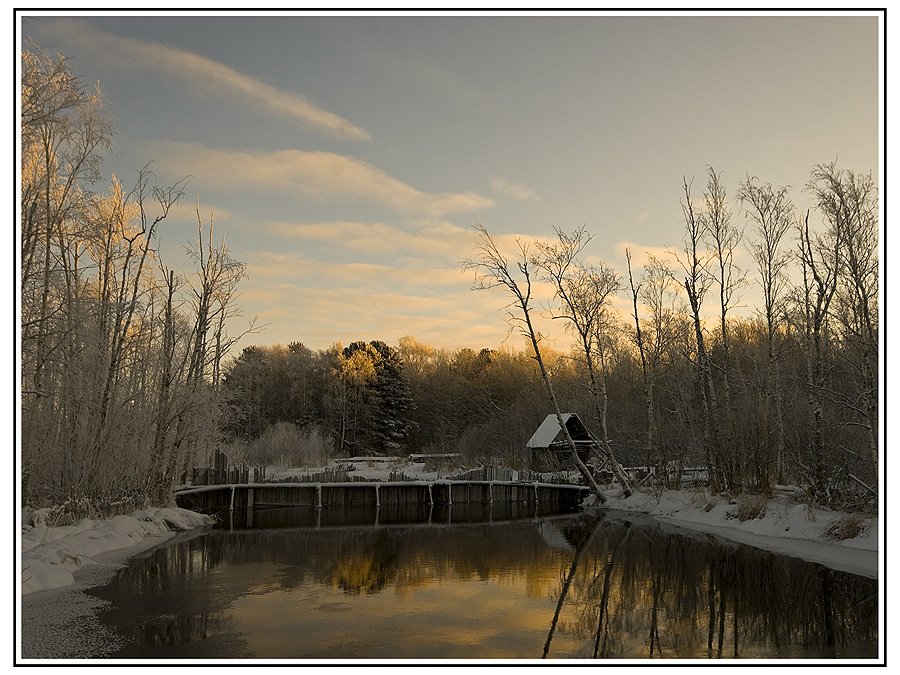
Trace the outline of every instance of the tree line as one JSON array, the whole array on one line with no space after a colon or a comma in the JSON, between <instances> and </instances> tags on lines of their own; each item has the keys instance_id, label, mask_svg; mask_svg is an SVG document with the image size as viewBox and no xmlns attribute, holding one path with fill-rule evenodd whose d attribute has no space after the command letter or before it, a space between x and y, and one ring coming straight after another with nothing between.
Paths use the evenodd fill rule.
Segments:
<instances>
[{"instance_id":1,"label":"tree line","mask_svg":"<svg viewBox=\"0 0 900 675\"><path fill-rule=\"evenodd\" d=\"M226 368L223 385L234 414L226 429L229 442L287 463L351 455L460 452L467 462L500 462L516 467L528 462L523 445L549 412L578 412L618 464L655 466L677 486L680 474L672 468L690 465L709 467L712 486L724 492L769 492L776 484L800 487L812 504L860 508L874 506L878 487L878 246L877 191L871 177L826 164L814 166L803 189L811 197L821 224L812 226L810 212L797 213L788 186L775 186L747 176L730 202L720 173L708 166L701 200L693 197L691 181L682 182L683 246L636 269L629 250L626 275L605 264L587 264L581 259L591 236L586 229L556 232L556 241L518 241L518 249L507 257L485 226L477 225L477 257L463 264L476 272L475 288L505 290L512 324L528 341L530 349L439 349L406 336L394 347L376 341L313 351L298 343L248 348ZM530 319L551 299L532 297L536 279L556 290L550 315L563 321L574 340L569 353L552 348ZM761 290L762 305L749 315L735 313L741 290L752 284ZM750 252L754 269L739 269L734 258L742 245ZM626 298L630 311L618 311L612 300ZM377 435L393 432L391 443Z\"/></svg>"},{"instance_id":2,"label":"tree line","mask_svg":"<svg viewBox=\"0 0 900 675\"><path fill-rule=\"evenodd\" d=\"M218 384L221 366L233 340L226 332L226 320L238 313L234 295L245 270L214 231L212 217L204 223L198 201L196 239L185 247L194 268L180 272L166 265L159 255L160 230L185 191L185 180L171 186L158 185L149 164L138 170L134 185L128 189L114 175L108 188L100 192L102 154L112 148L113 122L100 88L88 89L64 59L29 43L22 52L21 126L21 185L20 350L22 499L26 505L70 505L110 512L170 501L170 489L189 468L204 460L219 437L221 407Z\"/></svg>"}]
</instances>

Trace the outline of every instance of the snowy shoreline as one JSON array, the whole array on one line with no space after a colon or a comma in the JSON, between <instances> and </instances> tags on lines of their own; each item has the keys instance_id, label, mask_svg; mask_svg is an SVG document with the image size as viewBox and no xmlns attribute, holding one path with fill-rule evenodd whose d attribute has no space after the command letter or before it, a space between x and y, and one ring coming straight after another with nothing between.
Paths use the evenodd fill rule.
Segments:
<instances>
[{"instance_id":1,"label":"snowy shoreline","mask_svg":"<svg viewBox=\"0 0 900 675\"><path fill-rule=\"evenodd\" d=\"M33 524L23 522L21 537L21 595L26 596L35 592L70 586L74 583L74 573L83 567L97 564L97 556L129 549L144 543L159 543L159 537L212 524L212 519L207 516L179 508L158 508L136 511L130 515L122 515L99 521L86 518L70 525L55 527L46 525L39 511L32 515Z\"/></svg>"},{"instance_id":2,"label":"snowy shoreline","mask_svg":"<svg viewBox=\"0 0 900 675\"><path fill-rule=\"evenodd\" d=\"M848 514L820 510L811 510L805 505L776 500L769 500L764 517L741 521L736 518L736 506L722 499L708 511L694 503L691 493L666 491L658 497L639 492L626 499L612 497L602 508L633 513L642 513L674 526L719 536L729 540L781 555L798 558L837 570L875 579L879 578L879 524L877 518L866 519L866 532L857 537L841 541L830 540L822 537L828 526Z\"/></svg>"},{"instance_id":3,"label":"snowy shoreline","mask_svg":"<svg viewBox=\"0 0 900 675\"><path fill-rule=\"evenodd\" d=\"M130 515L99 521L85 519L69 526L59 527L23 524L21 540L21 585L18 635L19 655L26 660L59 659L92 659L105 657L122 646L121 637L99 624L98 615L107 603L83 591L108 584L129 560L177 536L179 532L205 527L213 522L209 517L182 509L166 508L138 511Z\"/></svg>"}]
</instances>

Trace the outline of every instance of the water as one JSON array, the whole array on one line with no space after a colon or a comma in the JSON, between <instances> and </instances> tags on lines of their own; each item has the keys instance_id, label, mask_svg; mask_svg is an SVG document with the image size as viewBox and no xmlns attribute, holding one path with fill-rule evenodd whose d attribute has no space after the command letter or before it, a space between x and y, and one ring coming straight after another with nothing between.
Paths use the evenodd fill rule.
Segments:
<instances>
[{"instance_id":1,"label":"water","mask_svg":"<svg viewBox=\"0 0 900 675\"><path fill-rule=\"evenodd\" d=\"M373 524L380 514L357 512L346 526L336 514L299 513L293 509L267 515L271 527L185 534L131 562L110 585L91 592L111 602L99 621L127 637L128 645L111 658L170 659L360 659L767 658L877 658L877 582L705 536L690 536L647 519L608 514L600 518L580 514L499 520L494 512L430 513L431 523Z\"/></svg>"}]
</instances>

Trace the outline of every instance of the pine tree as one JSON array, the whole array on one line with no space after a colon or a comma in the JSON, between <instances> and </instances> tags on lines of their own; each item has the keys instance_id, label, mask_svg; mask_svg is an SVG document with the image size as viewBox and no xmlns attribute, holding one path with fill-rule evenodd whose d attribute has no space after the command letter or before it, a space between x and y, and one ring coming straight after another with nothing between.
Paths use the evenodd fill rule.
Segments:
<instances>
[{"instance_id":1,"label":"pine tree","mask_svg":"<svg viewBox=\"0 0 900 675\"><path fill-rule=\"evenodd\" d=\"M418 426L410 420L410 415L415 407L410 391L409 381L404 371L402 358L399 352L383 342L374 341L369 344L378 352L380 358L376 363L376 371L377 375L374 386L376 397L376 409L373 419L372 440L377 450L386 454L395 454L405 449L410 435Z\"/></svg>"}]
</instances>

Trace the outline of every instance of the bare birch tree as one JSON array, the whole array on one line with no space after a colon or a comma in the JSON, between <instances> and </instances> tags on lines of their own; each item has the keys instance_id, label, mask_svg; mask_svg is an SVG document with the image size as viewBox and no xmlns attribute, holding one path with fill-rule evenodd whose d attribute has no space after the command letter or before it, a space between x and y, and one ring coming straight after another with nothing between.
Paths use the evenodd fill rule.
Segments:
<instances>
[{"instance_id":1,"label":"bare birch tree","mask_svg":"<svg viewBox=\"0 0 900 675\"><path fill-rule=\"evenodd\" d=\"M838 268L834 308L846 354L856 370L855 385L852 392L831 391L829 395L856 414L856 423L866 429L870 457L877 473L878 459L878 287L879 280L877 190L871 175L864 175L840 169L833 163L814 166L806 189L811 194L829 226L834 229L842 253Z\"/></svg>"},{"instance_id":2,"label":"bare birch tree","mask_svg":"<svg viewBox=\"0 0 900 675\"><path fill-rule=\"evenodd\" d=\"M148 165L139 170L134 190L126 191L114 176L106 193L95 193L103 151L109 148L113 124L99 89L88 94L64 61L31 45L22 53L21 283L23 499L29 505L79 505L82 516L139 507L149 500L162 504L171 500L170 488L177 475L170 457L186 438L196 446L215 436L218 404L205 387L187 388L189 369L194 380L209 378L208 369L198 368L189 327L197 323L182 295L183 280L159 261L157 240L162 224L182 194L183 181L169 187L158 187ZM207 277L208 307L202 326L234 309L234 284L241 278L243 268L226 257L215 257L218 272ZM223 332L216 340L215 359L221 359L230 344ZM184 411L201 409L205 411L186 421ZM163 269L163 283L153 276L156 265Z\"/></svg>"},{"instance_id":3,"label":"bare birch tree","mask_svg":"<svg viewBox=\"0 0 900 675\"><path fill-rule=\"evenodd\" d=\"M706 236L711 244L712 256L716 264L715 279L719 289L720 322L722 357L717 369L721 377L724 410L723 415L724 419L719 421L723 458L728 466L727 473L731 481L736 481L739 474L734 435L729 374L729 337L728 314L733 307L735 293L744 283L744 273L734 264L734 255L743 233L731 221L731 214L727 206L725 188L721 181L721 175L708 165L707 170L707 189L704 195L704 205L702 220Z\"/></svg>"},{"instance_id":4,"label":"bare birch tree","mask_svg":"<svg viewBox=\"0 0 900 675\"><path fill-rule=\"evenodd\" d=\"M167 474L171 476L189 469L192 463L211 453L218 433L219 421L215 413L221 360L232 342L227 338L225 320L235 313L234 305L236 285L245 275L246 266L232 257L223 237L217 242L213 242L214 216L210 215L208 229L204 226L198 199L196 208L197 222L197 241L185 248L196 265L195 273L185 280L190 289L193 321L190 333L185 384L190 394L177 414L176 439L169 456ZM194 429L191 434L186 434L186 429Z\"/></svg>"},{"instance_id":5,"label":"bare birch tree","mask_svg":"<svg viewBox=\"0 0 900 675\"><path fill-rule=\"evenodd\" d=\"M631 250L626 251L632 313L635 329L633 338L640 358L646 418L646 461L649 466L654 460L661 469L669 459L664 455L658 432L654 391L664 368L665 359L684 342L685 325L685 311L676 294L672 270L661 260L649 253L640 282L635 281L631 263Z\"/></svg>"},{"instance_id":6,"label":"bare birch tree","mask_svg":"<svg viewBox=\"0 0 900 675\"><path fill-rule=\"evenodd\" d=\"M629 478L617 460L610 444L607 420L608 405L606 343L610 317L610 300L621 287L621 278L609 265L587 266L577 262L577 257L591 238L583 226L570 235L557 228L557 242L536 244L535 264L554 286L561 308L553 317L563 319L578 338L588 371L590 391L594 401L596 418L600 426L604 453L603 460L608 461L627 498L633 491Z\"/></svg>"},{"instance_id":7,"label":"bare birch tree","mask_svg":"<svg viewBox=\"0 0 900 675\"><path fill-rule=\"evenodd\" d=\"M475 249L478 255L476 259L468 259L462 263L463 269L475 271L474 290L480 290L501 287L513 298L507 307L511 330L518 328L520 334L530 342L546 388L550 402L566 442L571 452L574 464L601 503L605 503L606 499L590 472L578 455L577 449L565 423L548 373L541 355L540 343L542 338L532 324L532 281L530 264L533 258L529 243L517 238L518 253L516 267L518 274L512 269L505 255L501 253L493 237L482 224L478 223L474 228L479 235L479 242Z\"/></svg>"},{"instance_id":8,"label":"bare birch tree","mask_svg":"<svg viewBox=\"0 0 900 675\"><path fill-rule=\"evenodd\" d=\"M763 300L762 312L766 333L766 370L763 414L766 424L773 420L771 428L766 435L767 450L775 445L775 479L781 484L784 474L785 433L779 364L780 348L776 341L779 333L776 321L783 308L783 293L788 279L785 273L790 257L788 252L782 249L781 243L791 226L793 207L788 187L756 183L757 178L748 176L738 189L737 195L748 218L753 222L756 236L750 244L750 250L756 264Z\"/></svg>"},{"instance_id":9,"label":"bare birch tree","mask_svg":"<svg viewBox=\"0 0 900 675\"><path fill-rule=\"evenodd\" d=\"M99 90L89 94L62 57L54 58L46 51L32 44L22 52L21 181L21 267L22 301L21 326L24 409L27 413L23 432L25 446L31 448L36 442L36 429L48 415L48 407L58 395L58 385L47 372L64 351L64 343L71 338L70 325L60 308L72 302L77 293L76 267L82 241L91 234L83 231L89 224L77 216L85 211L91 198L90 186L99 179L100 153L110 147L112 123Z\"/></svg>"},{"instance_id":10,"label":"bare birch tree","mask_svg":"<svg viewBox=\"0 0 900 675\"><path fill-rule=\"evenodd\" d=\"M807 373L807 391L811 437L809 452L800 467L808 482L814 500L825 504L827 499L826 462L826 439L824 405L824 395L827 371L826 357L829 328L829 310L837 288L838 272L841 262L841 243L837 232L833 229L823 235L811 234L809 227L809 211L804 218L798 219L796 224L799 242L799 260L802 266L802 293L801 298L804 320Z\"/></svg>"},{"instance_id":11,"label":"bare birch tree","mask_svg":"<svg viewBox=\"0 0 900 675\"><path fill-rule=\"evenodd\" d=\"M710 258L703 245L704 225L701 211L694 207L691 197L691 186L685 178L683 182L684 201L682 205L685 227L682 255L673 254L681 267L684 275L681 279L674 280L682 285L688 298L694 329L696 355L694 362L697 374L698 390L704 422L704 444L711 476L720 488L727 488L728 479L724 474L718 422L718 407L710 360L706 346L701 313L702 304L713 283L708 271Z\"/></svg>"}]
</instances>

